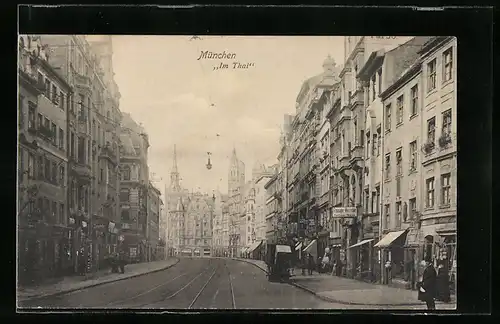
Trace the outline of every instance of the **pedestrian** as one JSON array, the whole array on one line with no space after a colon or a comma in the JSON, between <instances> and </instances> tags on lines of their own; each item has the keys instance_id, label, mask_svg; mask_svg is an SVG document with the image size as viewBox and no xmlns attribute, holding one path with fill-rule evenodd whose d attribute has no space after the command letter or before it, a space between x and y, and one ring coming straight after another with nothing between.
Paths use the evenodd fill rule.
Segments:
<instances>
[{"instance_id":1,"label":"pedestrian","mask_svg":"<svg viewBox=\"0 0 500 324\"><path fill-rule=\"evenodd\" d=\"M126 260L125 258L125 254L123 250L119 252L119 263L120 271L123 275L125 268Z\"/></svg>"},{"instance_id":2,"label":"pedestrian","mask_svg":"<svg viewBox=\"0 0 500 324\"><path fill-rule=\"evenodd\" d=\"M436 299L442 301L446 303L450 302L450 293L449 274L447 270L447 267L446 260L441 260L438 265L437 278L437 294Z\"/></svg>"},{"instance_id":3,"label":"pedestrian","mask_svg":"<svg viewBox=\"0 0 500 324\"><path fill-rule=\"evenodd\" d=\"M314 258L314 256L310 253L309 252L308 263L308 274L311 275L313 274L313 270L315 265Z\"/></svg>"},{"instance_id":4,"label":"pedestrian","mask_svg":"<svg viewBox=\"0 0 500 324\"><path fill-rule=\"evenodd\" d=\"M434 301L436 290L436 272L431 260L430 257L426 257L423 264L425 268L423 272L421 280L418 285L419 290L418 293L418 299L426 302L427 309L431 310L435 310L435 299Z\"/></svg>"}]
</instances>

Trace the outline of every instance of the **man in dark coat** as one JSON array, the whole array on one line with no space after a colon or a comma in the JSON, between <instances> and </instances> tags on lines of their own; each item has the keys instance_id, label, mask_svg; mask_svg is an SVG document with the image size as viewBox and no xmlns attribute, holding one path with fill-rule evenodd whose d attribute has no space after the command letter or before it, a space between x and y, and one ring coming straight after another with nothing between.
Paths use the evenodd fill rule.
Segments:
<instances>
[{"instance_id":1,"label":"man in dark coat","mask_svg":"<svg viewBox=\"0 0 500 324\"><path fill-rule=\"evenodd\" d=\"M436 293L436 272L430 258L425 258L425 269L422 276L422 280L419 286L419 294L418 299L426 302L427 307L430 311L435 309L435 300L434 300Z\"/></svg>"}]
</instances>

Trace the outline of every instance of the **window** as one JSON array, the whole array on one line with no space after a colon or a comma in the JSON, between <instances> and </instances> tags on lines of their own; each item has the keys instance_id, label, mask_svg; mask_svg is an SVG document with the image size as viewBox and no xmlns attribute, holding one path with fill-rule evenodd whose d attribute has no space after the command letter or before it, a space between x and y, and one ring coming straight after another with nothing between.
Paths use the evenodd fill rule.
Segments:
<instances>
[{"instance_id":1,"label":"window","mask_svg":"<svg viewBox=\"0 0 500 324\"><path fill-rule=\"evenodd\" d=\"M81 95L80 93L79 110L79 118L82 120L84 120L85 115L84 114L84 95Z\"/></svg>"},{"instance_id":2,"label":"window","mask_svg":"<svg viewBox=\"0 0 500 324\"><path fill-rule=\"evenodd\" d=\"M46 97L50 100L51 95L50 97L51 86L50 81L49 79L45 79L45 93L44 93Z\"/></svg>"},{"instance_id":3,"label":"window","mask_svg":"<svg viewBox=\"0 0 500 324\"><path fill-rule=\"evenodd\" d=\"M385 157L385 180L389 180L390 176L390 158L390 153L387 153Z\"/></svg>"},{"instance_id":4,"label":"window","mask_svg":"<svg viewBox=\"0 0 500 324\"><path fill-rule=\"evenodd\" d=\"M376 186L376 211L377 213L381 210L379 208L380 206L380 186Z\"/></svg>"},{"instance_id":5,"label":"window","mask_svg":"<svg viewBox=\"0 0 500 324\"><path fill-rule=\"evenodd\" d=\"M52 98L51 98L54 103L57 104L59 103L58 92L57 88L53 83L52 88Z\"/></svg>"},{"instance_id":6,"label":"window","mask_svg":"<svg viewBox=\"0 0 500 324\"><path fill-rule=\"evenodd\" d=\"M411 88L411 113L410 117L415 116L418 112L418 85L416 85Z\"/></svg>"},{"instance_id":7,"label":"window","mask_svg":"<svg viewBox=\"0 0 500 324\"><path fill-rule=\"evenodd\" d=\"M370 134L371 133L367 132L366 149L366 157L370 158ZM374 146L371 148L373 149L376 147Z\"/></svg>"},{"instance_id":8,"label":"window","mask_svg":"<svg viewBox=\"0 0 500 324\"><path fill-rule=\"evenodd\" d=\"M45 158L43 163L44 167L44 178L45 180L50 181L51 175L51 165L48 159L46 158ZM43 160L43 157L42 158Z\"/></svg>"},{"instance_id":9,"label":"window","mask_svg":"<svg viewBox=\"0 0 500 324\"><path fill-rule=\"evenodd\" d=\"M55 162L52 162L52 167L51 180L53 184L57 183L57 177L58 179L57 175L58 173L57 164Z\"/></svg>"},{"instance_id":10,"label":"window","mask_svg":"<svg viewBox=\"0 0 500 324\"><path fill-rule=\"evenodd\" d=\"M413 198L409 200L409 219L414 219L416 215L416 198Z\"/></svg>"},{"instance_id":11,"label":"window","mask_svg":"<svg viewBox=\"0 0 500 324\"><path fill-rule=\"evenodd\" d=\"M396 202L396 227L400 228L399 227L401 226L402 216L402 207L401 202Z\"/></svg>"},{"instance_id":12,"label":"window","mask_svg":"<svg viewBox=\"0 0 500 324\"><path fill-rule=\"evenodd\" d=\"M64 104L65 106L65 96L63 92L61 91L59 95L60 99L59 105L61 110L62 108L63 112L65 109Z\"/></svg>"},{"instance_id":13,"label":"window","mask_svg":"<svg viewBox=\"0 0 500 324\"><path fill-rule=\"evenodd\" d=\"M55 146L56 143L57 129L57 128L55 123L51 123L51 128L52 142Z\"/></svg>"},{"instance_id":14,"label":"window","mask_svg":"<svg viewBox=\"0 0 500 324\"><path fill-rule=\"evenodd\" d=\"M404 97L402 94L401 96L397 98L397 123L398 125L402 123L403 123L404 105Z\"/></svg>"},{"instance_id":15,"label":"window","mask_svg":"<svg viewBox=\"0 0 500 324\"><path fill-rule=\"evenodd\" d=\"M426 199L426 207L428 208L430 208L434 207L434 177L432 177L426 180L426 190L427 194Z\"/></svg>"},{"instance_id":16,"label":"window","mask_svg":"<svg viewBox=\"0 0 500 324\"><path fill-rule=\"evenodd\" d=\"M59 142L58 144L60 149L64 150L64 132L60 127L59 130Z\"/></svg>"},{"instance_id":17,"label":"window","mask_svg":"<svg viewBox=\"0 0 500 324\"><path fill-rule=\"evenodd\" d=\"M65 217L65 205L62 203L60 203L59 208L59 223L64 223Z\"/></svg>"},{"instance_id":18,"label":"window","mask_svg":"<svg viewBox=\"0 0 500 324\"><path fill-rule=\"evenodd\" d=\"M60 184L63 185L64 185L65 181L64 182L65 178L65 168L64 166L60 166L60 173L59 171L60 175Z\"/></svg>"},{"instance_id":19,"label":"window","mask_svg":"<svg viewBox=\"0 0 500 324\"><path fill-rule=\"evenodd\" d=\"M59 223L58 210L57 206L57 202L52 202L52 206L51 211L52 221L53 221L57 224Z\"/></svg>"},{"instance_id":20,"label":"window","mask_svg":"<svg viewBox=\"0 0 500 324\"><path fill-rule=\"evenodd\" d=\"M24 150L20 148L18 154L19 154L18 159L18 174L19 182L22 182L24 177L25 168L24 163Z\"/></svg>"},{"instance_id":21,"label":"window","mask_svg":"<svg viewBox=\"0 0 500 324\"><path fill-rule=\"evenodd\" d=\"M120 200L121 202L125 202L129 201L130 191L129 189L121 189L120 192Z\"/></svg>"},{"instance_id":22,"label":"window","mask_svg":"<svg viewBox=\"0 0 500 324\"><path fill-rule=\"evenodd\" d=\"M28 176L31 180L32 179L35 177L35 158L33 154L31 153L29 153L28 156Z\"/></svg>"},{"instance_id":23,"label":"window","mask_svg":"<svg viewBox=\"0 0 500 324\"><path fill-rule=\"evenodd\" d=\"M376 191L372 191L372 195L371 199L372 204L371 208L371 212L374 213L378 210L377 205L377 198Z\"/></svg>"},{"instance_id":24,"label":"window","mask_svg":"<svg viewBox=\"0 0 500 324\"><path fill-rule=\"evenodd\" d=\"M428 92L429 92L435 89L436 85L436 59L433 59L427 66L427 75L428 73L427 80L427 88Z\"/></svg>"},{"instance_id":25,"label":"window","mask_svg":"<svg viewBox=\"0 0 500 324\"><path fill-rule=\"evenodd\" d=\"M373 138L372 155L374 156L378 156L378 148L379 150L378 138L377 134L373 134Z\"/></svg>"},{"instance_id":26,"label":"window","mask_svg":"<svg viewBox=\"0 0 500 324\"><path fill-rule=\"evenodd\" d=\"M451 109L450 109L442 113L442 135L450 135L451 133L451 125L452 119L451 121L452 116L451 113L452 115Z\"/></svg>"},{"instance_id":27,"label":"window","mask_svg":"<svg viewBox=\"0 0 500 324\"><path fill-rule=\"evenodd\" d=\"M381 144L382 140L381 133L381 125L379 125L377 129L377 139L378 137L377 146L377 156L381 155L380 154Z\"/></svg>"},{"instance_id":28,"label":"window","mask_svg":"<svg viewBox=\"0 0 500 324\"><path fill-rule=\"evenodd\" d=\"M450 203L451 184L450 183L451 173L446 173L448 174L443 174L441 177L441 204L445 206L449 205Z\"/></svg>"},{"instance_id":29,"label":"window","mask_svg":"<svg viewBox=\"0 0 500 324\"><path fill-rule=\"evenodd\" d=\"M386 114L385 127L386 131L390 131L391 129L391 115L392 109L391 104L387 104L385 110L386 110Z\"/></svg>"},{"instance_id":30,"label":"window","mask_svg":"<svg viewBox=\"0 0 500 324\"><path fill-rule=\"evenodd\" d=\"M123 180L130 180L130 168L129 166L125 166L123 169Z\"/></svg>"},{"instance_id":31,"label":"window","mask_svg":"<svg viewBox=\"0 0 500 324\"><path fill-rule=\"evenodd\" d=\"M370 198L369 194L369 190L367 189L365 189L364 194L364 206L367 213L369 209L369 198Z\"/></svg>"},{"instance_id":32,"label":"window","mask_svg":"<svg viewBox=\"0 0 500 324\"><path fill-rule=\"evenodd\" d=\"M378 73L378 81L379 79L378 86L378 92L379 94L382 93L382 69L379 69L377 75Z\"/></svg>"},{"instance_id":33,"label":"window","mask_svg":"<svg viewBox=\"0 0 500 324\"><path fill-rule=\"evenodd\" d=\"M385 221L385 229L389 229L390 227L390 205L388 204L386 204L384 209Z\"/></svg>"},{"instance_id":34,"label":"window","mask_svg":"<svg viewBox=\"0 0 500 324\"><path fill-rule=\"evenodd\" d=\"M18 100L19 122L19 127L22 128L23 128L24 124L24 96L20 95L19 95Z\"/></svg>"},{"instance_id":35,"label":"window","mask_svg":"<svg viewBox=\"0 0 500 324\"><path fill-rule=\"evenodd\" d=\"M38 113L38 121L37 119L38 124L38 128L42 128L43 126L43 118L42 114Z\"/></svg>"},{"instance_id":36,"label":"window","mask_svg":"<svg viewBox=\"0 0 500 324\"><path fill-rule=\"evenodd\" d=\"M359 145L358 144L358 131L357 118L355 118L353 124L354 140L355 146Z\"/></svg>"},{"instance_id":37,"label":"window","mask_svg":"<svg viewBox=\"0 0 500 324\"><path fill-rule=\"evenodd\" d=\"M409 168L410 172L416 170L417 162L417 143L416 141L412 141L409 146L410 156L410 163Z\"/></svg>"},{"instance_id":38,"label":"window","mask_svg":"<svg viewBox=\"0 0 500 324\"><path fill-rule=\"evenodd\" d=\"M430 144L434 144L435 142L435 117L433 117L427 121L427 143Z\"/></svg>"},{"instance_id":39,"label":"window","mask_svg":"<svg viewBox=\"0 0 500 324\"><path fill-rule=\"evenodd\" d=\"M37 76L37 80L40 85L42 85L44 81L44 77L43 77L42 73L38 72Z\"/></svg>"},{"instance_id":40,"label":"window","mask_svg":"<svg viewBox=\"0 0 500 324\"><path fill-rule=\"evenodd\" d=\"M453 55L452 48L450 48L443 53L443 69L444 67L443 76L443 83L452 79L452 73Z\"/></svg>"},{"instance_id":41,"label":"window","mask_svg":"<svg viewBox=\"0 0 500 324\"><path fill-rule=\"evenodd\" d=\"M48 130L52 129L51 128L51 124L50 121L46 116L44 119L44 127Z\"/></svg>"},{"instance_id":42,"label":"window","mask_svg":"<svg viewBox=\"0 0 500 324\"><path fill-rule=\"evenodd\" d=\"M121 213L121 217L122 221L128 221L130 219L129 210L122 210Z\"/></svg>"},{"instance_id":43,"label":"window","mask_svg":"<svg viewBox=\"0 0 500 324\"><path fill-rule=\"evenodd\" d=\"M371 82L372 84L372 100L373 102L376 98L376 75L373 75Z\"/></svg>"},{"instance_id":44,"label":"window","mask_svg":"<svg viewBox=\"0 0 500 324\"><path fill-rule=\"evenodd\" d=\"M401 176L403 172L402 169L402 148L399 148L396 152L396 156L397 172L397 176Z\"/></svg>"},{"instance_id":45,"label":"window","mask_svg":"<svg viewBox=\"0 0 500 324\"><path fill-rule=\"evenodd\" d=\"M35 124L35 120L36 108L35 104L31 102L29 102L28 105L28 127L29 129L33 129L36 128Z\"/></svg>"}]
</instances>

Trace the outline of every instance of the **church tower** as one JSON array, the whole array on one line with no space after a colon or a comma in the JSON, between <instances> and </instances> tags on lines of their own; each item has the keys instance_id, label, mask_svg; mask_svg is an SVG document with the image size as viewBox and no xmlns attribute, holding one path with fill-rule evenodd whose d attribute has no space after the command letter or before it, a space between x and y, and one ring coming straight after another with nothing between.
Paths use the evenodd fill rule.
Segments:
<instances>
[{"instance_id":1,"label":"church tower","mask_svg":"<svg viewBox=\"0 0 500 324\"><path fill-rule=\"evenodd\" d=\"M180 176L178 171L177 162L176 145L174 145L173 162L173 164L170 175L170 192L181 192L180 181Z\"/></svg>"},{"instance_id":2,"label":"church tower","mask_svg":"<svg viewBox=\"0 0 500 324\"><path fill-rule=\"evenodd\" d=\"M245 184L245 164L238 159L235 148L233 148L232 156L231 156L229 169L228 176L228 194L231 196L237 193L240 188Z\"/></svg>"}]
</instances>

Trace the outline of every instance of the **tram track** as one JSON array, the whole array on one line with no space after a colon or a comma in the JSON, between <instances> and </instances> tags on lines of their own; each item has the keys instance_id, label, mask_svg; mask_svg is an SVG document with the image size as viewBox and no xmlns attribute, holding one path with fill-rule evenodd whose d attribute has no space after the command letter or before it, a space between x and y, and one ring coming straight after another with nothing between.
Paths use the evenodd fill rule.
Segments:
<instances>
[{"instance_id":1,"label":"tram track","mask_svg":"<svg viewBox=\"0 0 500 324\"><path fill-rule=\"evenodd\" d=\"M167 289L169 285L193 273L188 272L182 273L171 279L167 281L155 286L152 288L129 297L125 298L115 301L106 304L107 307L116 307L122 305L126 305L131 302L133 302L142 297L150 295L158 291ZM173 298L188 287L200 277L208 272L213 268L212 261L210 261L208 266L204 268L200 271L195 272L193 277L187 283L170 295L166 297L160 297L162 302ZM134 307L143 307L148 305L151 303L146 303L142 304L133 304Z\"/></svg>"},{"instance_id":2,"label":"tram track","mask_svg":"<svg viewBox=\"0 0 500 324\"><path fill-rule=\"evenodd\" d=\"M211 300L211 306L213 305L218 296L220 298L225 298L229 297L231 307L227 307L235 310L236 306L233 287L232 283L231 274L225 260L223 265L217 267L208 279L197 293L194 298L189 305L187 309L196 309L194 307L197 303L203 305L203 301L199 303L200 298L205 292L207 297L212 296L212 298L207 298L203 300ZM216 282L213 282L214 276L219 278L224 277L227 275L227 292L229 295L223 293L219 294L221 290L220 281ZM210 283L215 283L216 290L214 294L206 293L206 289ZM214 307L197 307L200 308L214 308ZM216 274L220 274L217 277Z\"/></svg>"}]
</instances>

